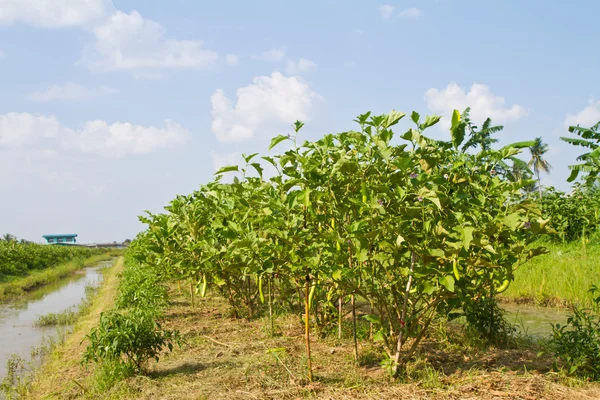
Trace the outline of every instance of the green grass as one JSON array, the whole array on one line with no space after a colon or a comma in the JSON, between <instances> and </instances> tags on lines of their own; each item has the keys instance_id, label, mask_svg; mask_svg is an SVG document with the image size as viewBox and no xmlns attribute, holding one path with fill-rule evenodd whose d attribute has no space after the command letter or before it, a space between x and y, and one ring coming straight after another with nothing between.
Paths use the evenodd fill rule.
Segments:
<instances>
[{"instance_id":1,"label":"green grass","mask_svg":"<svg viewBox=\"0 0 600 400\"><path fill-rule=\"evenodd\" d=\"M49 313L41 316L35 321L34 325L38 327L61 326L69 325L73 324L76 320L79 313L70 308L58 313Z\"/></svg>"},{"instance_id":2,"label":"green grass","mask_svg":"<svg viewBox=\"0 0 600 400\"><path fill-rule=\"evenodd\" d=\"M535 258L529 262L519 267L515 274L515 279L507 291L503 294L502 298L515 301L526 301L541 305L558 306L562 305L577 304L587 306L591 305L591 297L587 292L592 284L600 285L600 241L593 239L584 248L581 241L565 244L556 244L550 243L546 245L549 253Z\"/></svg>"},{"instance_id":3,"label":"green grass","mask_svg":"<svg viewBox=\"0 0 600 400\"><path fill-rule=\"evenodd\" d=\"M107 253L90 257L86 259L79 258L63 264L50 268L44 270L36 271L25 277L19 278L12 281L0 284L0 303L12 299L16 298L28 292L43 286L57 281L65 277L82 268L94 265L101 261L112 259L112 255Z\"/></svg>"}]
</instances>

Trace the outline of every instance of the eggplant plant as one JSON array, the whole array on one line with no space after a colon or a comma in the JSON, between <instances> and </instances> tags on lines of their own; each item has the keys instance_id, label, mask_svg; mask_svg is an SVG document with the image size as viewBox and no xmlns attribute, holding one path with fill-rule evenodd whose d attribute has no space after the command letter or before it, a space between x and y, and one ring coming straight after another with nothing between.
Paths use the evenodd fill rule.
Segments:
<instances>
[{"instance_id":1,"label":"eggplant plant","mask_svg":"<svg viewBox=\"0 0 600 400\"><path fill-rule=\"evenodd\" d=\"M293 134L275 136L269 149L285 145L287 150L276 156L244 155L244 166L227 166L216 172L216 179L188 196L178 196L162 214L142 217L149 229L138 238L138 258L163 270L165 276L192 283L192 295L214 288L229 301L235 316L253 317L267 310L272 331L274 304L300 314L304 326L308 381L312 380L311 335L314 325L323 333L336 324L340 336L349 302L355 355L358 360L357 304L365 301L370 311L364 317L369 321L372 339L381 343L387 354L385 364L395 376L418 348L435 318L450 318L473 309L473 305L489 301L509 287L517 267L546 250L532 244L537 237L549 231L548 219L543 219L538 203L523 197L523 189L532 182L526 175L511 174L518 153L531 142L521 142L494 151L492 134L500 130L487 121L481 131L457 111L453 112L449 141L439 141L426 136L427 130L441 121L439 116L422 117L414 111L410 116L412 127L398 135L394 130L406 114L395 111L382 115L363 114L357 117L358 130L326 135L316 141L300 141L302 122L295 122ZM272 165L277 174L265 180L259 158ZM238 172L232 183L221 183L222 174Z\"/></svg>"}]
</instances>

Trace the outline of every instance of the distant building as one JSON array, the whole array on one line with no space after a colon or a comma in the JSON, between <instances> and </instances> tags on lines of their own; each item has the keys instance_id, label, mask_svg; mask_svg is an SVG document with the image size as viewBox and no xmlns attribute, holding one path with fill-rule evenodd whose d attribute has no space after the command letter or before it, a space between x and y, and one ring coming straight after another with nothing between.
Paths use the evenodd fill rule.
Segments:
<instances>
[{"instance_id":1,"label":"distant building","mask_svg":"<svg viewBox=\"0 0 600 400\"><path fill-rule=\"evenodd\" d=\"M52 234L50 235L43 235L43 237L46 241L46 243L51 244L73 244L77 243L75 238L79 235L75 234Z\"/></svg>"}]
</instances>

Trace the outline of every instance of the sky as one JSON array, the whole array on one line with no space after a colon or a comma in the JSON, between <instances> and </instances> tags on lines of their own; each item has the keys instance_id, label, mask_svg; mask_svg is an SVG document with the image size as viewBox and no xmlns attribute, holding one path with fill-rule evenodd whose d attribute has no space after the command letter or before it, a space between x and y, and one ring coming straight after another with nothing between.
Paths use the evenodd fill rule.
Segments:
<instances>
[{"instance_id":1,"label":"sky","mask_svg":"<svg viewBox=\"0 0 600 400\"><path fill-rule=\"evenodd\" d=\"M79 0L0 0L0 232L35 241L50 233L77 233L79 242L123 241L145 228L137 219L144 211L159 212L178 194L187 194L211 180L217 168L241 162L241 153L259 152L266 155L271 136L290 132L294 120L306 122L300 136L311 141L325 134L358 128L352 119L368 110L380 114L393 110L445 116L441 123L427 131L432 138L448 138L447 121L453 109L472 108L471 117L480 124L488 117L505 128L498 136L501 145L539 137L550 146L546 158L554 168L549 175L542 175L542 184L568 190L568 167L582 151L558 140L571 124L590 126L600 120L600 90L597 16L600 12L600 1L516 0L308 1ZM409 120L398 126L399 133L409 125Z\"/></svg>"}]
</instances>

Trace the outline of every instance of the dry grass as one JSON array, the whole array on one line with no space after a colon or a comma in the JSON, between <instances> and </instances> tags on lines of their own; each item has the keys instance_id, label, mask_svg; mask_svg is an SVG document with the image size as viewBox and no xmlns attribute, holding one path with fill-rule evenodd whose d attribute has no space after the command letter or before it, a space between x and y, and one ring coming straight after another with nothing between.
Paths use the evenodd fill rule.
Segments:
<instances>
[{"instance_id":1,"label":"dry grass","mask_svg":"<svg viewBox=\"0 0 600 400\"><path fill-rule=\"evenodd\" d=\"M89 330L98 323L101 312L111 307L115 296L118 283L118 273L122 271L124 263L123 257L119 257L110 269L106 270L103 283L92 303L88 312L79 319L73 329L73 333L68 336L64 344L60 346L54 351L33 383L31 393L28 397L32 399L52 398L61 399L75 397L83 393L80 384L90 377L91 371L86 371L80 364L83 352L87 345L84 339Z\"/></svg>"},{"instance_id":2,"label":"dry grass","mask_svg":"<svg viewBox=\"0 0 600 400\"><path fill-rule=\"evenodd\" d=\"M352 359L352 348L349 340L314 338L313 344L314 383L305 382L305 363L302 327L298 316L279 316L276 321L280 336L270 337L266 318L249 321L230 319L226 302L217 296L198 300L193 309L184 295L172 288L172 300L164 324L167 328L180 330L185 341L182 347L163 357L159 363L151 366L149 375L131 378L120 383L109 392L91 395L72 382L80 382L84 388L91 384L91 377L76 363L84 345L79 345L82 336L97 319L99 309L76 331L78 336L70 338L62 352L49 368L53 375L44 375L45 385L37 385L34 398L75 398L79 397L129 399L289 399L313 398L332 399L600 399L600 385L565 379L550 372L551 358L536 358L535 349L478 349L463 346L459 338L453 341L427 341L420 355L407 368L408 377L402 382L393 382L379 366L380 350L365 342L360 345L361 365L355 366ZM101 296L104 308L108 302L106 290ZM268 349L280 349L272 354Z\"/></svg>"}]
</instances>

